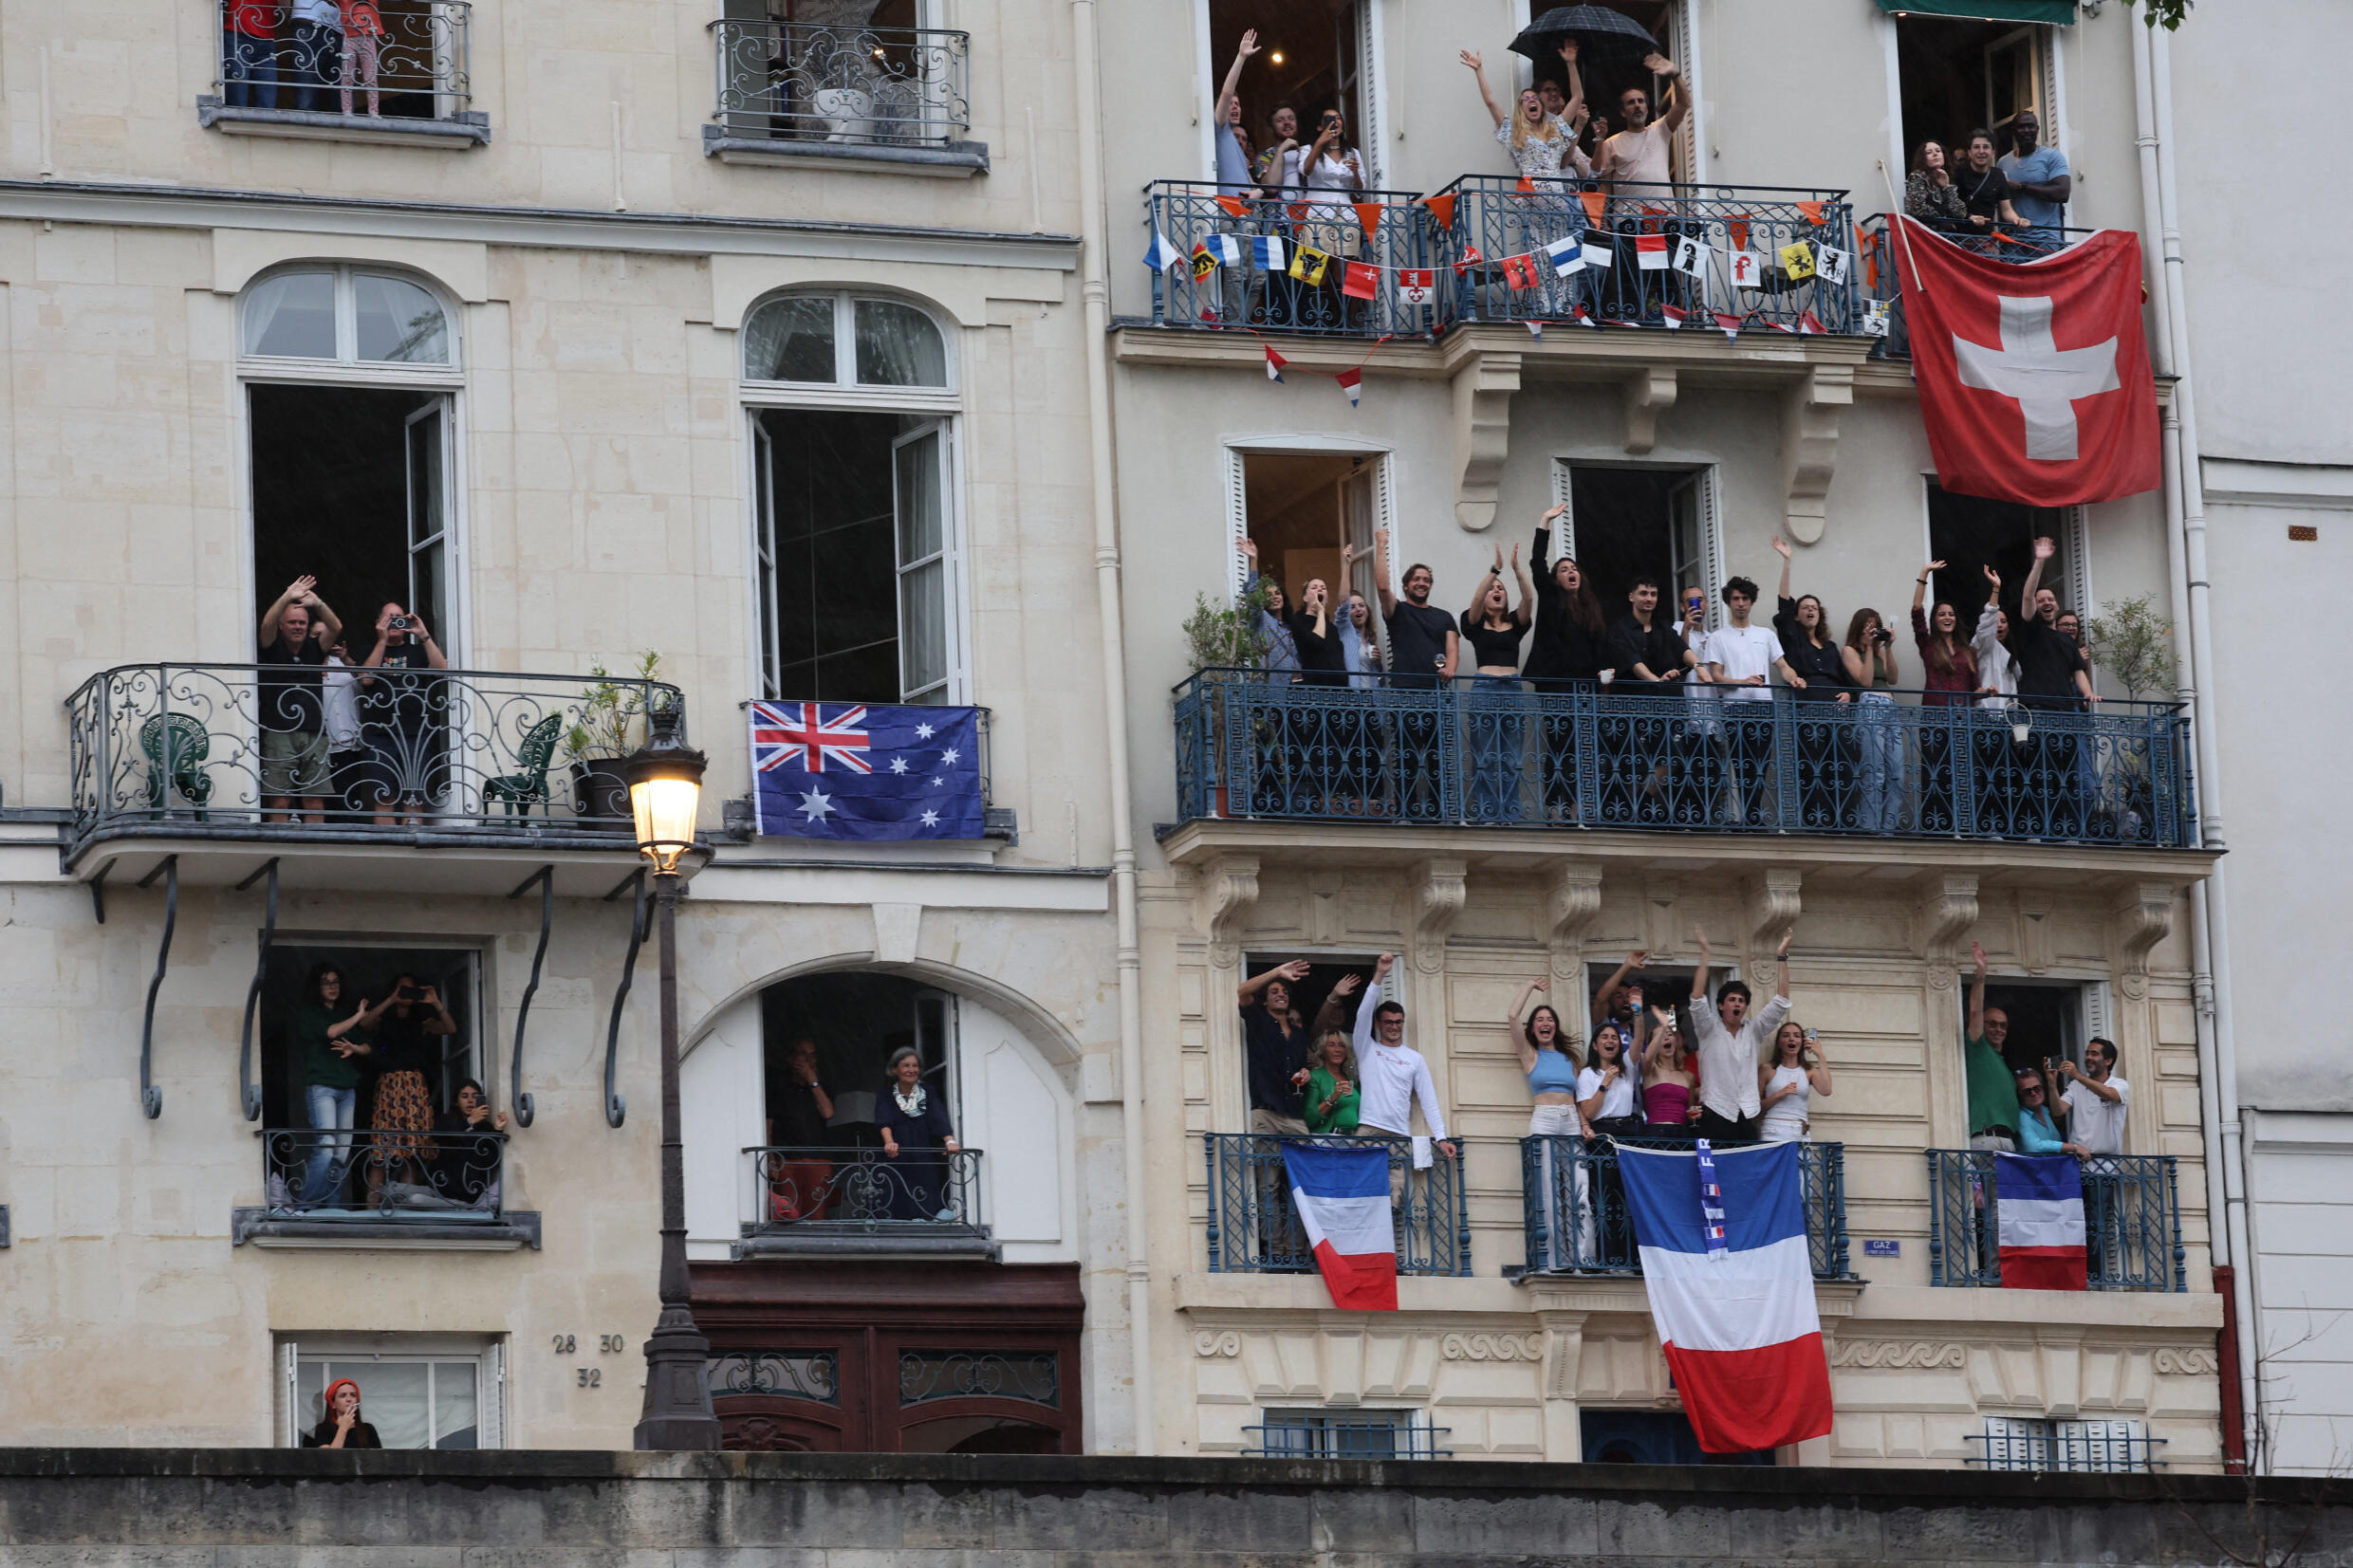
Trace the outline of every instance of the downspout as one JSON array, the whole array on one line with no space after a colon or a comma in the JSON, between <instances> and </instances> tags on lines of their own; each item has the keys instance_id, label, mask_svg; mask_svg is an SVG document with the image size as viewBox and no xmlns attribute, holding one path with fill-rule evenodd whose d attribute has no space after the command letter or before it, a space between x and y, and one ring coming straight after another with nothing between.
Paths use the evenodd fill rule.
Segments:
<instances>
[{"instance_id":1,"label":"downspout","mask_svg":"<svg viewBox=\"0 0 2353 1568\"><path fill-rule=\"evenodd\" d=\"M2180 522L2176 601L2188 611L2191 692L2215 692L2204 507L2186 307L2185 261L2181 250L2176 175L2171 151L2174 136L2169 34L2142 26L2135 32L2136 64L2143 66L2154 115L2143 164L2156 166L2167 357L2174 375L2172 452ZM2260 1430L2261 1412L2232 998L2226 861L2217 861L2208 879L2193 893L2193 937L2206 957L2207 987L2199 999L2201 1037L2211 1009L2215 1131L2219 1144L2224 1223L2236 1333L2238 1399L2244 1424L2234 1438L2243 1445L2249 1429ZM2221 749L2215 729L2195 706L2193 728L2202 844L2211 849L2227 850L2221 786Z\"/></svg>"},{"instance_id":2,"label":"downspout","mask_svg":"<svg viewBox=\"0 0 2353 1568\"><path fill-rule=\"evenodd\" d=\"M1150 1277L1145 1203L1146 1178L1137 863L1132 820L1122 600L1113 460L1109 366L1109 317L1096 0L1071 0L1083 248L1082 267L1097 583L1106 695L1107 764L1116 914L1121 1114L1134 1452L1149 1456L1156 1448L1150 1334Z\"/></svg>"}]
</instances>

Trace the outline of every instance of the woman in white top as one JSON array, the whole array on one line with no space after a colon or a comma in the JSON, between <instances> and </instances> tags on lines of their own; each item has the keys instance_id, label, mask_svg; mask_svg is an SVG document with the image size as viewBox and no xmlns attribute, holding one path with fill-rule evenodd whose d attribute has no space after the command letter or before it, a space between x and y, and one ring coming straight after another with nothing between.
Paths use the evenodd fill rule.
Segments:
<instances>
[{"instance_id":1,"label":"woman in white top","mask_svg":"<svg viewBox=\"0 0 2353 1568\"><path fill-rule=\"evenodd\" d=\"M1771 1059L1759 1066L1761 1137L1766 1142L1806 1141L1810 1119L1810 1100L1815 1094L1827 1098L1831 1094L1831 1074L1817 1042L1797 1023L1785 1021L1776 1032Z\"/></svg>"},{"instance_id":2,"label":"woman in white top","mask_svg":"<svg viewBox=\"0 0 2353 1568\"><path fill-rule=\"evenodd\" d=\"M1531 186L1504 205L1513 232L1500 237L1508 254L1529 254L1538 259L1540 314L1557 319L1572 316L1584 275L1581 269L1563 280L1545 248L1583 233L1585 212L1578 197L1581 178L1591 178L1594 167L1578 146L1577 132L1587 117L1573 38L1562 45L1570 92L1561 115L1548 114L1536 89L1522 89L1515 113L1508 116L1494 99L1484 77L1482 57L1475 51L1462 50L1459 59L1473 71L1482 101L1495 124L1495 139L1508 150L1523 181Z\"/></svg>"},{"instance_id":3,"label":"woman in white top","mask_svg":"<svg viewBox=\"0 0 2353 1568\"><path fill-rule=\"evenodd\" d=\"M2009 612L2001 605L2001 577L1991 564L1983 567L1990 592L1971 640L1978 669L1978 709L1996 710L1994 716L1975 723L1973 747L1978 832L2006 837L2015 822L2023 788L2023 766L2019 751L2024 727L2014 735L2000 710L2012 710L2017 690L2017 665L2009 646L2011 633Z\"/></svg>"},{"instance_id":4,"label":"woman in white top","mask_svg":"<svg viewBox=\"0 0 2353 1568\"><path fill-rule=\"evenodd\" d=\"M1586 1067L1578 1075L1578 1108L1587 1124L1598 1134L1633 1134L1640 1132L1634 1080L1627 1057L1625 1038L1616 1021L1603 1021L1595 1027Z\"/></svg>"},{"instance_id":5,"label":"woman in white top","mask_svg":"<svg viewBox=\"0 0 2353 1568\"><path fill-rule=\"evenodd\" d=\"M1362 248L1350 244L1358 224L1350 202L1365 186L1362 157L1347 140L1344 118L1340 108L1327 108L1319 116L1316 138L1306 150L1297 154L1299 176L1297 182L1311 197L1321 194L1337 194L1337 199L1317 200L1308 208L1308 222L1301 232L1302 242L1325 252L1337 260L1348 254L1370 254L1374 236L1365 236ZM1336 289L1341 280L1327 271L1325 282Z\"/></svg>"}]
</instances>

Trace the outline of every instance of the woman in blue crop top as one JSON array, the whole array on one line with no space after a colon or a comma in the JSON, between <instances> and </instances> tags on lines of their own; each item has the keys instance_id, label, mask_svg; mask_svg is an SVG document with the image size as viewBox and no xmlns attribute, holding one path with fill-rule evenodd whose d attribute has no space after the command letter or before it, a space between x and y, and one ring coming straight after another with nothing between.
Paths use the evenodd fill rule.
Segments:
<instances>
[{"instance_id":1,"label":"woman in blue crop top","mask_svg":"<svg viewBox=\"0 0 2353 1568\"><path fill-rule=\"evenodd\" d=\"M1577 1068L1555 1009L1547 1002L1522 1016L1532 994L1548 991L1548 982L1541 977L1525 982L1507 1017L1532 1098L1529 1136L1543 1138L1541 1186L1547 1259L1530 1261L1535 1269L1573 1266L1579 1255L1578 1248L1591 1241L1563 1233L1562 1216L1582 1214L1583 1166L1572 1157L1570 1139L1584 1131L1575 1101ZM1561 1190L1574 1184L1574 1194Z\"/></svg>"}]
</instances>

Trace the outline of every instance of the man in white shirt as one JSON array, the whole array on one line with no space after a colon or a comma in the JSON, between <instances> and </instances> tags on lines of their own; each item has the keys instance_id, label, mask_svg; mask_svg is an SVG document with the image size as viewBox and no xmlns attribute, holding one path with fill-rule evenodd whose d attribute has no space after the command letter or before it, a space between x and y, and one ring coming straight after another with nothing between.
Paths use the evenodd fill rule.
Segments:
<instances>
[{"instance_id":1,"label":"man in white shirt","mask_svg":"<svg viewBox=\"0 0 2353 1568\"><path fill-rule=\"evenodd\" d=\"M1685 224L1647 214L1675 207L1669 147L1688 110L1688 93L1678 89L1679 71L1675 63L1655 52L1645 57L1644 66L1666 83L1660 114L1654 120L1648 92L1640 87L1627 87L1619 99L1624 129L1604 139L1596 174L1613 188L1613 226L1620 234L1682 232ZM1640 270L1629 241L1607 275L1609 315L1617 319L1643 319L1655 310L1656 285L1668 277Z\"/></svg>"},{"instance_id":2,"label":"man in white shirt","mask_svg":"<svg viewBox=\"0 0 2353 1568\"><path fill-rule=\"evenodd\" d=\"M1750 1141L1757 1136L1761 1104L1758 1063L1764 1043L1770 1041L1789 1010L1786 957L1794 931L1785 932L1774 955L1779 976L1775 996L1755 1015L1750 1018L1751 988L1739 980L1728 980L1717 991L1713 1010L1707 1005L1707 977L1713 951L1703 931L1694 928L1698 953L1689 1008L1700 1066L1700 1093L1703 1108L1696 1129L1699 1138Z\"/></svg>"},{"instance_id":3,"label":"man in white shirt","mask_svg":"<svg viewBox=\"0 0 2353 1568\"><path fill-rule=\"evenodd\" d=\"M2056 1074L2071 1081L2057 1106L2052 1107L2064 1117L2068 1152L2080 1156L2121 1154L2124 1123L2129 1104L2130 1083L2114 1074L2118 1052L2113 1042L2100 1037L2088 1042L2084 1056L2091 1070L2088 1074L2065 1061L2054 1063Z\"/></svg>"},{"instance_id":4,"label":"man in white shirt","mask_svg":"<svg viewBox=\"0 0 2353 1568\"><path fill-rule=\"evenodd\" d=\"M1403 1042L1405 1020L1402 1006L1384 1000L1374 1006L1359 1008L1353 1033L1359 1066L1359 1135L1409 1137L1414 1101L1418 1098L1424 1119L1439 1152L1451 1159L1457 1154L1456 1146L1447 1138L1443 1115L1425 1059ZM1377 991L1395 962L1395 954L1383 952L1377 961L1368 993Z\"/></svg>"},{"instance_id":5,"label":"man in white shirt","mask_svg":"<svg viewBox=\"0 0 2353 1568\"><path fill-rule=\"evenodd\" d=\"M1757 584L1742 575L1727 580L1720 593L1728 622L1708 635L1702 654L1717 693L1729 703L1761 704L1765 707L1725 708L1725 726L1732 765L1732 784L1736 819L1753 826L1763 825L1768 816L1764 778L1773 748L1770 676L1778 671L1786 682L1793 677L1773 629L1751 624L1751 616L1758 596Z\"/></svg>"}]
</instances>

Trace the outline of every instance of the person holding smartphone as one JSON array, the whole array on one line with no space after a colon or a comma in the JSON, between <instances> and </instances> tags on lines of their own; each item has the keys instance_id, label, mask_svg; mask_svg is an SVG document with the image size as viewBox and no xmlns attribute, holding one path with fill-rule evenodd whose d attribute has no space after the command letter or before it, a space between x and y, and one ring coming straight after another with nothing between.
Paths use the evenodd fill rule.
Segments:
<instances>
[{"instance_id":1,"label":"person holding smartphone","mask_svg":"<svg viewBox=\"0 0 2353 1568\"><path fill-rule=\"evenodd\" d=\"M419 826L428 797L439 793L439 725L434 717L442 705L439 681L413 672L447 670L448 662L421 616L404 610L397 601L384 603L376 621L377 642L361 668L373 673L361 676L368 745L376 757L379 786L392 792L380 798L374 820L378 825L394 825L396 810L405 825Z\"/></svg>"},{"instance_id":2,"label":"person holding smartphone","mask_svg":"<svg viewBox=\"0 0 2353 1568\"><path fill-rule=\"evenodd\" d=\"M402 1179L420 1185L425 1181L426 1150L435 1128L435 1110L427 1073L438 1066L439 1049L427 1043L428 1038L455 1035L456 1024L435 986L422 984L413 972L401 972L384 999L365 1015L376 1035L375 1052L379 1070L373 1104L374 1152L367 1172L372 1206L382 1203L382 1188L397 1171L404 1173Z\"/></svg>"}]
</instances>

